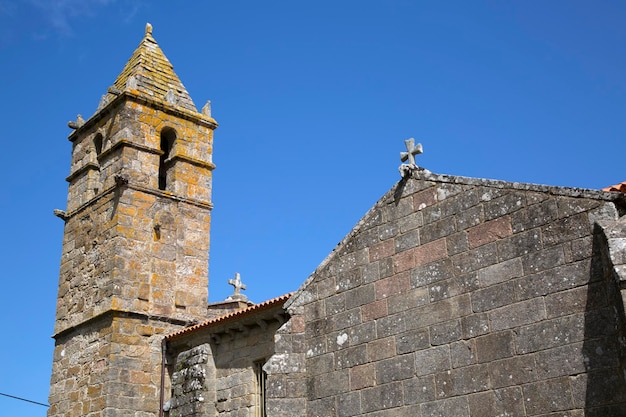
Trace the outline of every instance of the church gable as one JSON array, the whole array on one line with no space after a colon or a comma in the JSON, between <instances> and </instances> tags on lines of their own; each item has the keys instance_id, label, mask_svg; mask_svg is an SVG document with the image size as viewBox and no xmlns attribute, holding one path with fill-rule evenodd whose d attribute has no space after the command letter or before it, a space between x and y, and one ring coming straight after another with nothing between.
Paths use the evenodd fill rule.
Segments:
<instances>
[{"instance_id":1,"label":"church gable","mask_svg":"<svg viewBox=\"0 0 626 417\"><path fill-rule=\"evenodd\" d=\"M516 415L544 415L555 411L584 410L599 413L626 412L626 391L621 375L619 339L623 323L612 311L621 299L602 254L607 252L597 221L617 222L617 194L445 176L415 170L385 195L286 304L293 325L279 329L279 338L291 337L299 343L285 344L278 359L299 363L299 372L282 373L277 366L276 377L302 378L306 387L307 415L394 416L398 415L489 416L507 412ZM269 392L271 415L282 415L297 398L282 398Z\"/></svg>"}]
</instances>

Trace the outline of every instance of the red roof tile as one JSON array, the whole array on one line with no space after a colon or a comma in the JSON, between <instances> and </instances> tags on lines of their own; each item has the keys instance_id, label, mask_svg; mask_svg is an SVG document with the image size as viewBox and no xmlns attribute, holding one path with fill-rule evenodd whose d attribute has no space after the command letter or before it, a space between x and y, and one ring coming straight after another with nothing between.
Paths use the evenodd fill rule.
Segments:
<instances>
[{"instance_id":1,"label":"red roof tile","mask_svg":"<svg viewBox=\"0 0 626 417\"><path fill-rule=\"evenodd\" d=\"M607 187L602 189L602 191L609 191L626 193L626 181L623 182L609 187Z\"/></svg>"}]
</instances>

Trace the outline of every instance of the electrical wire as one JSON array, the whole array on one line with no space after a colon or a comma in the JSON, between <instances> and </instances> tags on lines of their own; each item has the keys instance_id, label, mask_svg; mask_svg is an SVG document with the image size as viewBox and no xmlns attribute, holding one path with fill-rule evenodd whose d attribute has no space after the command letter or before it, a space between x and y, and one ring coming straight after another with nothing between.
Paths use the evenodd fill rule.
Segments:
<instances>
[{"instance_id":1,"label":"electrical wire","mask_svg":"<svg viewBox=\"0 0 626 417\"><path fill-rule=\"evenodd\" d=\"M0 392L0 395L4 396L18 400L31 403L38 405L40 405L46 407L51 407L47 404L43 403L27 399L11 395L3 393Z\"/></svg>"}]
</instances>

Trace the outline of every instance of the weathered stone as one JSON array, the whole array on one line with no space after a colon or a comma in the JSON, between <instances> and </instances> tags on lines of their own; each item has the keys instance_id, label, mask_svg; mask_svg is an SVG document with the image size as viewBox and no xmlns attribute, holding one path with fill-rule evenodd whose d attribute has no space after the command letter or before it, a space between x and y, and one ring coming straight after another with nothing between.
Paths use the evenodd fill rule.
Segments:
<instances>
[{"instance_id":1,"label":"weathered stone","mask_svg":"<svg viewBox=\"0 0 626 417\"><path fill-rule=\"evenodd\" d=\"M454 368L462 367L474 364L476 363L476 349L472 341L460 341L450 344L450 352L453 369Z\"/></svg>"},{"instance_id":2,"label":"weathered stone","mask_svg":"<svg viewBox=\"0 0 626 417\"><path fill-rule=\"evenodd\" d=\"M521 416L524 415L524 401L521 389L520 387L513 387L479 393L469 396L469 403L470 413L472 417L487 417L513 415Z\"/></svg>"},{"instance_id":3,"label":"weathered stone","mask_svg":"<svg viewBox=\"0 0 626 417\"><path fill-rule=\"evenodd\" d=\"M455 416L458 417L470 417L470 413L466 397L458 397L425 403L422 404L422 416L441 417Z\"/></svg>"},{"instance_id":4,"label":"weathered stone","mask_svg":"<svg viewBox=\"0 0 626 417\"><path fill-rule=\"evenodd\" d=\"M443 344L447 344L461 339L461 327L460 320L452 320L447 322L436 324L429 327L431 345L435 346Z\"/></svg>"},{"instance_id":5,"label":"weathered stone","mask_svg":"<svg viewBox=\"0 0 626 417\"><path fill-rule=\"evenodd\" d=\"M546 414L552 412L569 409L573 407L572 400L572 394L569 383L567 378L557 378L528 384L523 386L523 393L525 400L525 406L527 414L533 415L540 414Z\"/></svg>"},{"instance_id":6,"label":"weathered stone","mask_svg":"<svg viewBox=\"0 0 626 417\"><path fill-rule=\"evenodd\" d=\"M435 347L428 349L415 352L415 372L418 376L422 376L451 369L450 354L449 345L443 345L441 346Z\"/></svg>"},{"instance_id":7,"label":"weathered stone","mask_svg":"<svg viewBox=\"0 0 626 417\"><path fill-rule=\"evenodd\" d=\"M490 378L493 388L497 388L515 385L521 385L536 380L536 364L533 355L522 355L491 362L489 365Z\"/></svg>"},{"instance_id":8,"label":"weathered stone","mask_svg":"<svg viewBox=\"0 0 626 417\"><path fill-rule=\"evenodd\" d=\"M396 340L396 349L398 354L413 352L423 349L428 348L430 345L429 333L427 329L421 329L417 330L413 330L403 333L399 334L395 336Z\"/></svg>"},{"instance_id":9,"label":"weathered stone","mask_svg":"<svg viewBox=\"0 0 626 417\"><path fill-rule=\"evenodd\" d=\"M511 283L501 283L503 284L496 285L480 290L474 291L471 295L472 308L474 312L484 312L513 303L516 301L515 292L511 290Z\"/></svg>"},{"instance_id":10,"label":"weathered stone","mask_svg":"<svg viewBox=\"0 0 626 417\"><path fill-rule=\"evenodd\" d=\"M496 360L513 356L515 354L515 350L513 340L513 333L509 331L503 331L505 332L494 333L476 338L476 348L478 361L479 363L490 362Z\"/></svg>"},{"instance_id":11,"label":"weathered stone","mask_svg":"<svg viewBox=\"0 0 626 417\"><path fill-rule=\"evenodd\" d=\"M542 299L536 298L530 300L509 305L490 311L488 315L492 330L496 331L508 329L535 322L542 320L546 317L545 307Z\"/></svg>"},{"instance_id":12,"label":"weathered stone","mask_svg":"<svg viewBox=\"0 0 626 417\"><path fill-rule=\"evenodd\" d=\"M389 408L397 407L402 405L403 390L401 382L393 382L387 384L363 389L361 392L361 408L363 412L369 412Z\"/></svg>"}]
</instances>

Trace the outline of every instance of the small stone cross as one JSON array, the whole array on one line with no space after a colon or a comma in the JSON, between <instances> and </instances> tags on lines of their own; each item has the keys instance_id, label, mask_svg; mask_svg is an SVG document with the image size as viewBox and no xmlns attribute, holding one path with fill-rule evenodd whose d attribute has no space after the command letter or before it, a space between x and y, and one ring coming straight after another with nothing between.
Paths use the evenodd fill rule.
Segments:
<instances>
[{"instance_id":1,"label":"small stone cross","mask_svg":"<svg viewBox=\"0 0 626 417\"><path fill-rule=\"evenodd\" d=\"M415 155L422 154L423 152L422 143L415 145L413 137L409 139L405 140L405 145L408 152L401 152L400 154L402 162L409 161L409 165L415 165Z\"/></svg>"},{"instance_id":2,"label":"small stone cross","mask_svg":"<svg viewBox=\"0 0 626 417\"><path fill-rule=\"evenodd\" d=\"M233 286L234 288L234 294L230 297L233 298L240 297L244 297L240 292L241 290L245 290L246 289L246 285L242 283L239 273L235 273L235 278L233 279L229 279L228 284Z\"/></svg>"}]
</instances>

